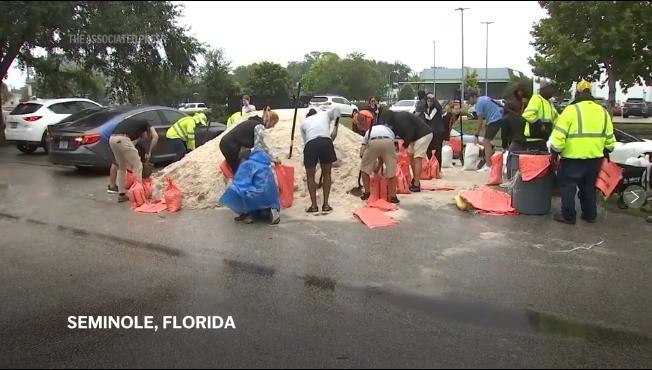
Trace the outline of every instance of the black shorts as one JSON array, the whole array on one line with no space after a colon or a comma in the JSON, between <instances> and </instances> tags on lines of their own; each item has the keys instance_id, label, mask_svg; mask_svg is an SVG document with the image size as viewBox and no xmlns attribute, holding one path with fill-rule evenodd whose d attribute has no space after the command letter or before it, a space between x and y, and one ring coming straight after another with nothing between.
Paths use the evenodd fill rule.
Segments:
<instances>
[{"instance_id":1,"label":"black shorts","mask_svg":"<svg viewBox=\"0 0 652 370\"><path fill-rule=\"evenodd\" d=\"M502 119L499 120L494 122L486 126L485 133L484 137L490 141L494 139L501 128L503 123Z\"/></svg>"},{"instance_id":2,"label":"black shorts","mask_svg":"<svg viewBox=\"0 0 652 370\"><path fill-rule=\"evenodd\" d=\"M318 163L322 165L331 164L337 160L336 154L333 142L330 138L321 137L312 140L307 143L304 148L304 166L309 169L315 168Z\"/></svg>"}]
</instances>

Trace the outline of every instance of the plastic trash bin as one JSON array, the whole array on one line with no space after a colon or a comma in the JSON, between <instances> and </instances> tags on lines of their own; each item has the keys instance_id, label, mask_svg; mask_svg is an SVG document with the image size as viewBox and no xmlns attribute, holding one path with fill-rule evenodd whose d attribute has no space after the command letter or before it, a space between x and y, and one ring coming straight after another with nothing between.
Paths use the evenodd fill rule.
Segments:
<instances>
[{"instance_id":1,"label":"plastic trash bin","mask_svg":"<svg viewBox=\"0 0 652 370\"><path fill-rule=\"evenodd\" d=\"M518 172L520 155L550 155L549 153L541 152L513 152L511 155L508 173L517 176L510 191L512 198L512 207L516 209L520 214L527 215L544 215L549 214L551 210L552 196L555 178L553 171L549 168L544 176L527 182L523 181L521 176Z\"/></svg>"}]
</instances>

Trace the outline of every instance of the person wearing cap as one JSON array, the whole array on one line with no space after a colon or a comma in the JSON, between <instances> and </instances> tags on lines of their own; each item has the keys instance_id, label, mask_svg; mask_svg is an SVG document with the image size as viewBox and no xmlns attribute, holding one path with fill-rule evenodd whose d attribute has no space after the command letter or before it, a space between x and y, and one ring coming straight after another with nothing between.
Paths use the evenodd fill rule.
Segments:
<instances>
[{"instance_id":1,"label":"person wearing cap","mask_svg":"<svg viewBox=\"0 0 652 370\"><path fill-rule=\"evenodd\" d=\"M494 155L494 150L492 142L500 130L503 124L504 106L499 102L488 96L482 96L478 97L478 93L472 92L468 94L467 99L469 105L475 105L475 109L478 115L478 122L475 135L477 142L482 134L483 139L481 143L483 145L486 161L484 165L478 172L489 172L491 165L491 160L487 160Z\"/></svg>"},{"instance_id":2,"label":"person wearing cap","mask_svg":"<svg viewBox=\"0 0 652 370\"><path fill-rule=\"evenodd\" d=\"M558 116L558 112L550 100L556 92L553 83L544 80L540 85L539 93L533 95L523 113L522 116L526 121L524 132L526 150L531 150L548 151L547 142L552 132L552 128Z\"/></svg>"},{"instance_id":3,"label":"person wearing cap","mask_svg":"<svg viewBox=\"0 0 652 370\"><path fill-rule=\"evenodd\" d=\"M591 94L591 84L583 80L577 84L577 91L575 103L566 107L557 120L551 136L551 161L554 167L558 167L557 175L562 199L562 211L554 216L554 220L566 224L576 224L575 197L579 189L579 196L582 212L581 218L589 223L595 223L597 218L597 198L595 185L604 156L609 158L609 153L614 150L616 142L611 117L605 108L595 102Z\"/></svg>"},{"instance_id":4,"label":"person wearing cap","mask_svg":"<svg viewBox=\"0 0 652 370\"><path fill-rule=\"evenodd\" d=\"M196 147L195 138L195 130L197 123L204 126L208 123L206 123L205 115L196 114L192 116L185 116L176 121L166 132L166 138L172 142L176 154L175 161L181 160L187 152L193 151Z\"/></svg>"}]
</instances>

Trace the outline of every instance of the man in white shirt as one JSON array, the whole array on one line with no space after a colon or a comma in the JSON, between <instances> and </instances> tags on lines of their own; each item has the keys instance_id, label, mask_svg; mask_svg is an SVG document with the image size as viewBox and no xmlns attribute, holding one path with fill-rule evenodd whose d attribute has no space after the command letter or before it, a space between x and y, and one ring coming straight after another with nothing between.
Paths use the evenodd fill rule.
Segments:
<instances>
[{"instance_id":1,"label":"man in white shirt","mask_svg":"<svg viewBox=\"0 0 652 370\"><path fill-rule=\"evenodd\" d=\"M360 169L362 174L363 185L365 190L360 199L367 200L370 195L370 176L374 171L376 164L379 159L385 164L385 177L389 179L390 187L389 191L390 201L395 204L399 203L396 193L397 186L396 169L396 151L394 143L395 135L393 131L388 127L382 124L375 124L366 132L362 139L361 157L362 157ZM358 118L354 123L360 128L364 123L363 119Z\"/></svg>"},{"instance_id":2,"label":"man in white shirt","mask_svg":"<svg viewBox=\"0 0 652 370\"><path fill-rule=\"evenodd\" d=\"M242 107L241 111L242 115L245 115L252 112L256 111L256 107L252 104L250 104L250 98L247 94L242 97Z\"/></svg>"},{"instance_id":3,"label":"man in white shirt","mask_svg":"<svg viewBox=\"0 0 652 370\"><path fill-rule=\"evenodd\" d=\"M332 183L331 178L332 163L338 160L334 148L333 141L337 135L340 113L338 109L332 109L325 112L318 112L312 108L308 113L301 126L301 132L304 143L304 165L306 169L309 194L312 202L311 207L305 211L309 213L314 213L319 212L316 195L317 187L315 180L316 167L319 162L323 178L323 188L324 198L322 208L322 212L327 213L333 211L328 202ZM330 130L330 123L335 120L335 126L332 132Z\"/></svg>"}]
</instances>

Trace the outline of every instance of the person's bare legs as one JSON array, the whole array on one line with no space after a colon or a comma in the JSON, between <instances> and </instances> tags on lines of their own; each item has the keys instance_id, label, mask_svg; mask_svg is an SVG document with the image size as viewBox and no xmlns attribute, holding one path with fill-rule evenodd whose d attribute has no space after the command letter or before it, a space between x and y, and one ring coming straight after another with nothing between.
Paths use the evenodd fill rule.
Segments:
<instances>
[{"instance_id":1,"label":"person's bare legs","mask_svg":"<svg viewBox=\"0 0 652 370\"><path fill-rule=\"evenodd\" d=\"M490 138L484 138L482 144L484 146L485 158L487 167L491 167L491 157L492 157L494 153L494 149Z\"/></svg>"},{"instance_id":2,"label":"person's bare legs","mask_svg":"<svg viewBox=\"0 0 652 370\"><path fill-rule=\"evenodd\" d=\"M109 185L111 188L115 188L117 186L117 182L118 166L114 163L112 163L110 169Z\"/></svg>"},{"instance_id":3,"label":"person's bare legs","mask_svg":"<svg viewBox=\"0 0 652 370\"><path fill-rule=\"evenodd\" d=\"M315 181L316 167L310 169L306 167L308 189L311 201L311 209L317 208L317 200L316 195L317 185Z\"/></svg>"},{"instance_id":4,"label":"person's bare legs","mask_svg":"<svg viewBox=\"0 0 652 370\"><path fill-rule=\"evenodd\" d=\"M331 176L332 164L323 164L321 165L323 180L323 193L324 199L322 209L322 211L324 207L330 208L329 201L330 192L332 183Z\"/></svg>"},{"instance_id":5,"label":"person's bare legs","mask_svg":"<svg viewBox=\"0 0 652 370\"><path fill-rule=\"evenodd\" d=\"M362 182L365 194L370 194L370 175L363 172L361 172L362 178Z\"/></svg>"},{"instance_id":6,"label":"person's bare legs","mask_svg":"<svg viewBox=\"0 0 652 370\"><path fill-rule=\"evenodd\" d=\"M413 183L416 187L420 187L420 179L422 168L422 158L414 158L414 156L412 162L413 166L412 167L414 176Z\"/></svg>"},{"instance_id":7,"label":"person's bare legs","mask_svg":"<svg viewBox=\"0 0 652 370\"><path fill-rule=\"evenodd\" d=\"M395 176L390 179L389 180L389 195L390 199L396 197L397 193L397 177Z\"/></svg>"}]
</instances>

